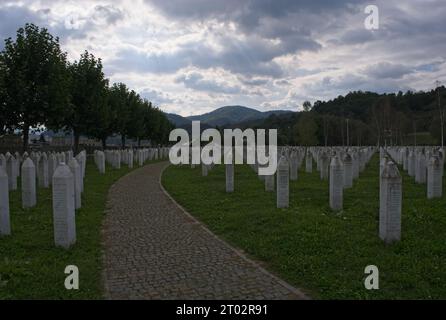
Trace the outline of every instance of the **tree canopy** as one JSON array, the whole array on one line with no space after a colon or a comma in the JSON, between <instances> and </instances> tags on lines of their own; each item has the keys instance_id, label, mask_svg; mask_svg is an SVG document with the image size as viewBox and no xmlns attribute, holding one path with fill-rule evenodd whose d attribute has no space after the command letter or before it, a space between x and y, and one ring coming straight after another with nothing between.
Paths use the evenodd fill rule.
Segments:
<instances>
[{"instance_id":1,"label":"tree canopy","mask_svg":"<svg viewBox=\"0 0 446 320\"><path fill-rule=\"evenodd\" d=\"M33 24L27 24L24 28L19 28L15 39L9 38L5 40L5 47L0 53L0 134L10 131L20 130L23 134L23 148L27 150L29 129L43 126L49 129L71 131L75 138L75 147L77 151L80 135L100 139L105 147L106 138L116 134L121 134L123 148L127 138L140 139L149 139L156 144L167 143L169 133L173 126L167 119L164 113L122 83L109 85L109 80L105 77L101 59L86 51L73 63L67 62L67 54L61 50L58 38L53 37L48 31Z\"/></svg>"}]
</instances>

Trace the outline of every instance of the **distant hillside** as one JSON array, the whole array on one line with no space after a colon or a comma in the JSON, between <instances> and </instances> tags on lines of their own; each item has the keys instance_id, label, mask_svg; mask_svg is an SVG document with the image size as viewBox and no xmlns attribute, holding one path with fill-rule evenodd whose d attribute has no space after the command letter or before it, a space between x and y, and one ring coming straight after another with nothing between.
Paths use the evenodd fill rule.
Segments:
<instances>
[{"instance_id":1,"label":"distant hillside","mask_svg":"<svg viewBox=\"0 0 446 320\"><path fill-rule=\"evenodd\" d=\"M166 114L167 119L172 123L178 128L182 128L184 127L191 126L191 123L192 121L184 117L180 116L176 114L168 113L170 114Z\"/></svg>"},{"instance_id":2,"label":"distant hillside","mask_svg":"<svg viewBox=\"0 0 446 320\"><path fill-rule=\"evenodd\" d=\"M208 113L201 115L187 117L182 117L175 114L167 114L169 120L177 126L182 128L191 125L191 121L199 121L203 124L206 124L212 127L219 126L232 126L241 123L265 119L271 115L275 114L279 115L280 114L292 113L293 112L281 110L262 112L254 109L241 106L225 106Z\"/></svg>"}]
</instances>

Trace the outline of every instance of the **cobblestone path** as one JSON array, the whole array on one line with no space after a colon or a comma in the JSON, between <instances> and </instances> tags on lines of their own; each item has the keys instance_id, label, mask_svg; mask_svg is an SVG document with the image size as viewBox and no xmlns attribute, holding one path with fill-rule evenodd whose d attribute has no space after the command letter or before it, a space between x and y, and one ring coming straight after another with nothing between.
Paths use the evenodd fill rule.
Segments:
<instances>
[{"instance_id":1,"label":"cobblestone path","mask_svg":"<svg viewBox=\"0 0 446 320\"><path fill-rule=\"evenodd\" d=\"M150 164L134 171L117 182L109 191L103 238L105 250L105 259L104 282L107 299L301 299L306 298L302 293L269 273L211 234L207 229L186 213L165 193L159 183L159 178L167 163Z\"/></svg>"}]
</instances>

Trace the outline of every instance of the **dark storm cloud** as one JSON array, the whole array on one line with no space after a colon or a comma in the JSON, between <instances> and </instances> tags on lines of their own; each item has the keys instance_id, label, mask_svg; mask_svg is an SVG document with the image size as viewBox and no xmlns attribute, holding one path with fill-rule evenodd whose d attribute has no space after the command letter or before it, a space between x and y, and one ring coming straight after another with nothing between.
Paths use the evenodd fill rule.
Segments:
<instances>
[{"instance_id":1,"label":"dark storm cloud","mask_svg":"<svg viewBox=\"0 0 446 320\"><path fill-rule=\"evenodd\" d=\"M401 64L394 64L387 62L381 62L374 65L368 66L365 70L365 74L371 77L378 79L384 79L386 78L397 79L401 78L406 75L414 72L414 68Z\"/></svg>"},{"instance_id":2,"label":"dark storm cloud","mask_svg":"<svg viewBox=\"0 0 446 320\"><path fill-rule=\"evenodd\" d=\"M118 53L116 58L111 63L113 71L123 71L128 70L144 72L163 73L174 73L182 68L189 67L197 67L203 69L217 68L219 67L237 74L252 75L261 75L273 77L279 77L283 74L283 70L276 62L272 61L275 57L283 52L283 48L279 45L268 45L261 39L251 39L246 42L228 38L225 42L226 44L223 50L218 51L203 42L191 42L186 44L180 45L176 51L167 53L148 53L140 52L135 49L126 49Z\"/></svg>"}]
</instances>

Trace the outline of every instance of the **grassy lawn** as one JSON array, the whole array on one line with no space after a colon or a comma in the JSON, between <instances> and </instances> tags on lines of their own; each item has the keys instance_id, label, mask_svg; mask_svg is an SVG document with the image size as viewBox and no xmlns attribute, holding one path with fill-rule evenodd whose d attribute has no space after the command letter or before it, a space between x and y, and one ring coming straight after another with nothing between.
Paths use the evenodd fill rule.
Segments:
<instances>
[{"instance_id":1,"label":"grassy lawn","mask_svg":"<svg viewBox=\"0 0 446 320\"><path fill-rule=\"evenodd\" d=\"M103 292L101 277L102 264L101 229L107 193L112 184L124 175L131 171L124 165L119 171L108 166L105 175L100 175L92 160L88 160L87 164L82 206L76 213L77 243L69 251L55 247L53 237L52 204L51 189L38 189L37 206L29 210L21 209L21 192L17 191L10 193L10 204L12 236L0 238L0 299L101 299ZM67 265L76 265L79 269L79 290L67 291L64 286L65 275L64 270Z\"/></svg>"},{"instance_id":2,"label":"grassy lawn","mask_svg":"<svg viewBox=\"0 0 446 320\"><path fill-rule=\"evenodd\" d=\"M225 194L224 166L216 166L207 177L201 177L200 167L192 169L188 166L168 167L163 176L163 185L180 204L217 234L231 244L244 250L248 255L261 262L266 268L297 287L302 288L313 298L326 299L446 299L446 250L445 241L446 219L446 199L426 200L426 185L416 185L413 179L404 174L403 197L402 242L387 247L378 237L379 183L378 156L375 156L352 188L344 194L344 211L340 214L333 213L328 206L328 182L320 181L318 173L308 174L300 172L298 181L290 183L290 209L275 209L275 194L264 192L264 186L249 166L235 166L235 194ZM369 291L364 288L364 268L368 265L377 265L380 272L380 290Z\"/></svg>"}]
</instances>

